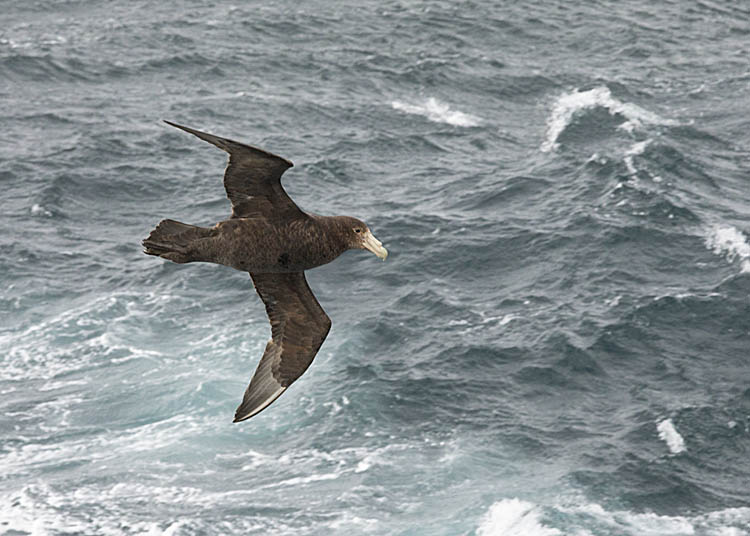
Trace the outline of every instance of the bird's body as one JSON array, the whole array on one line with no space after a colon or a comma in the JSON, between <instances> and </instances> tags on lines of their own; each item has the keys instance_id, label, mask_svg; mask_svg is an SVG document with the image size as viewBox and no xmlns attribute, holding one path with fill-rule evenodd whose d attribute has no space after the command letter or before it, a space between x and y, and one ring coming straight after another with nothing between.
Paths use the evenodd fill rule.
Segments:
<instances>
[{"instance_id":1,"label":"bird's body","mask_svg":"<svg viewBox=\"0 0 750 536\"><path fill-rule=\"evenodd\" d=\"M187 238L183 251L173 252L172 258L166 257L176 262L210 262L253 273L275 273L296 272L314 268L332 261L349 248L349 244L334 232L340 225L337 217L306 215L288 221L274 222L262 217L234 218L223 221L210 228L187 226L178 230L173 241L179 241L179 237ZM164 227L168 228L179 223L172 220L164 220ZM329 236L335 239L326 240ZM156 231L163 231L157 227Z\"/></svg>"},{"instance_id":2,"label":"bird's body","mask_svg":"<svg viewBox=\"0 0 750 536\"><path fill-rule=\"evenodd\" d=\"M191 133L228 152L230 156L223 182L232 205L232 217L209 228L187 224L168 219L161 222L143 242L147 254L159 256L178 263L207 262L224 265L250 273L258 293L264 303L271 324L272 336L235 416L235 422L249 418L267 407L307 369L328 333L331 322L311 292L304 277L304 271L330 262L349 249L368 249L385 260L387 252L362 221L346 216L328 217L305 213L296 206L280 185L280 176L293 164L282 158L254 147L167 122L171 125Z\"/></svg>"}]
</instances>

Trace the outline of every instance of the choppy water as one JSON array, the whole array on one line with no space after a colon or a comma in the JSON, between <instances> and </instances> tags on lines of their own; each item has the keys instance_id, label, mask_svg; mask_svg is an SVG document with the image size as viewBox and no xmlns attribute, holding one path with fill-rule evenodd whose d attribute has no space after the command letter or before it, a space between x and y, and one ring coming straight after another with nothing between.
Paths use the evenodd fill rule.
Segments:
<instances>
[{"instance_id":1,"label":"choppy water","mask_svg":"<svg viewBox=\"0 0 750 536\"><path fill-rule=\"evenodd\" d=\"M0 39L0 284L0 532L8 534L218 534L581 535L750 535L750 187L750 64L750 10L741 2L547 2L537 7L513 2L324 2L259 5L224 2L4 2ZM322 214L350 214L366 220L392 253L386 263L355 251L307 276L334 327L310 370L269 409L240 426L231 417L270 334L263 308L244 274L213 265L176 265L142 255L139 241L164 216L207 226L229 215L221 183L223 153L159 122L162 117L259 145L294 160L284 185L301 207Z\"/></svg>"}]
</instances>

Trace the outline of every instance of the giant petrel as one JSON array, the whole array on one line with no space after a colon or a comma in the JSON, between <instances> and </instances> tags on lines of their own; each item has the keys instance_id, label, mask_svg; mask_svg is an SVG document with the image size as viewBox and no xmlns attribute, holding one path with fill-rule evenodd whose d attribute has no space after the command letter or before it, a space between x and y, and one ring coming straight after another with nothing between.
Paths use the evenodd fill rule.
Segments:
<instances>
[{"instance_id":1,"label":"giant petrel","mask_svg":"<svg viewBox=\"0 0 750 536\"><path fill-rule=\"evenodd\" d=\"M308 368L329 332L331 322L311 291L305 279L304 271L330 262L349 249L368 249L384 261L388 253L363 221L347 216L320 216L303 212L288 196L280 182L281 175L294 164L290 161L258 148L166 121L170 125L190 133L229 153L229 160L224 176L224 185L232 207L232 216L210 228L195 226L168 219L162 220L142 243L147 254L159 256L177 263L208 262L225 265L250 274L257 292L264 303L271 326L271 337L235 415L234 422L246 420L269 406Z\"/></svg>"}]
</instances>

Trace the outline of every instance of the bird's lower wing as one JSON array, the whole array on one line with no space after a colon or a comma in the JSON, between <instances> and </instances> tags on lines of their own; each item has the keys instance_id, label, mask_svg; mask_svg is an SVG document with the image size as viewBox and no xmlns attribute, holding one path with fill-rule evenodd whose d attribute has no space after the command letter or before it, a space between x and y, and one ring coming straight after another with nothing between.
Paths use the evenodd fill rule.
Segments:
<instances>
[{"instance_id":1,"label":"bird's lower wing","mask_svg":"<svg viewBox=\"0 0 750 536\"><path fill-rule=\"evenodd\" d=\"M260 274L251 273L256 290L263 301L271 324L272 338L268 342L262 358L246 391L242 402L236 411L234 422L238 422L252 417L267 407L287 389L308 368L326 337L332 323L311 291L302 272L288 273Z\"/></svg>"}]
</instances>

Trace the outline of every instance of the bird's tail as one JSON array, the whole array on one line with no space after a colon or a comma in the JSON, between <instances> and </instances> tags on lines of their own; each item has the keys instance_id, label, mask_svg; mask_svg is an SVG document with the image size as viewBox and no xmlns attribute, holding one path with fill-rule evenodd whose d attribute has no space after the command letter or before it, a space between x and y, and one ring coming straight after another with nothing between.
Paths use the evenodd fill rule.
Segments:
<instances>
[{"instance_id":1,"label":"bird's tail","mask_svg":"<svg viewBox=\"0 0 750 536\"><path fill-rule=\"evenodd\" d=\"M179 263L183 263L202 260L197 254L197 250L194 246L196 239L209 237L212 229L186 224L174 220L166 219L161 221L142 243L146 254L158 256Z\"/></svg>"}]
</instances>

